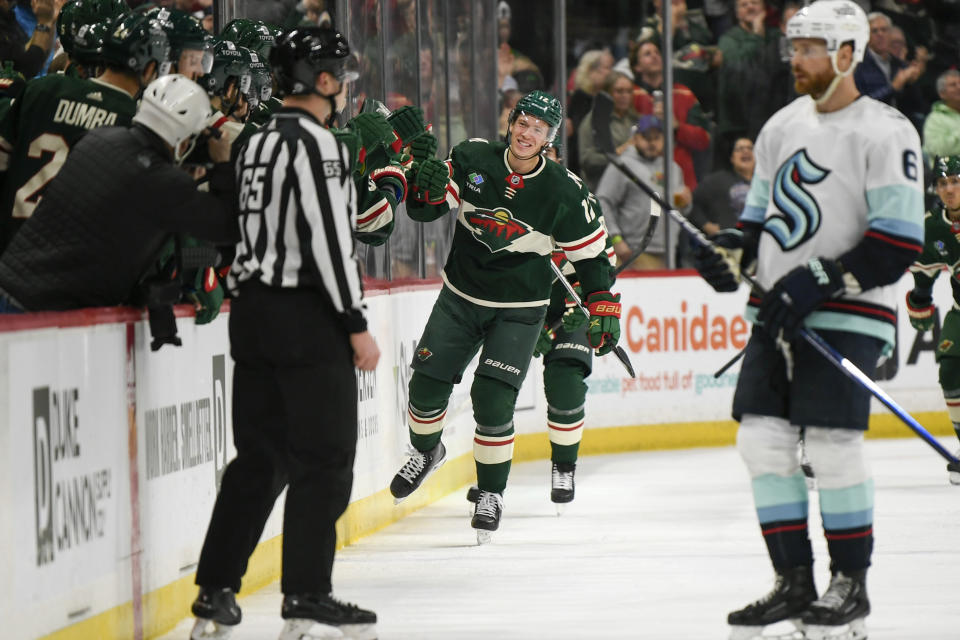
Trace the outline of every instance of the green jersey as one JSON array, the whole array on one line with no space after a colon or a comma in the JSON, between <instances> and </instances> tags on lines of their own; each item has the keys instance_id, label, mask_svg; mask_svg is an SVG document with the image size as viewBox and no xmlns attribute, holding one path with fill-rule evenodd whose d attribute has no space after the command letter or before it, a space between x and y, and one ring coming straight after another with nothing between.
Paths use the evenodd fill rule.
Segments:
<instances>
[{"instance_id":1,"label":"green jersey","mask_svg":"<svg viewBox=\"0 0 960 640\"><path fill-rule=\"evenodd\" d=\"M952 276L956 276L960 271L960 221L955 222L950 220L945 207L939 204L925 214L924 229L924 245L922 253L909 268L914 277L916 288L929 290L941 271L945 269ZM957 286L953 286L955 303L960 304L960 293ZM957 279L952 277L951 284L957 283Z\"/></svg>"},{"instance_id":2,"label":"green jersey","mask_svg":"<svg viewBox=\"0 0 960 640\"><path fill-rule=\"evenodd\" d=\"M5 230L0 240L3 246L23 221L31 216L47 185L59 171L73 145L90 129L107 126L127 126L136 112L136 103L127 92L106 83L64 75L48 75L29 82L22 94L0 118L0 171L4 172L0 194ZM12 216L13 228L9 227Z\"/></svg>"},{"instance_id":3,"label":"green jersey","mask_svg":"<svg viewBox=\"0 0 960 640\"><path fill-rule=\"evenodd\" d=\"M524 307L547 305L554 275L548 263L555 247L561 249L573 265L585 294L610 289L610 269L606 248L608 237L594 200L579 178L560 165L542 158L532 171L523 175L513 172L508 163L506 143L472 139L455 146L447 163L450 174L445 204L433 205L408 201L408 212L412 219L426 221L436 219L451 209L459 207L453 244L442 274L445 285L458 295L479 305L497 307Z\"/></svg>"}]
</instances>

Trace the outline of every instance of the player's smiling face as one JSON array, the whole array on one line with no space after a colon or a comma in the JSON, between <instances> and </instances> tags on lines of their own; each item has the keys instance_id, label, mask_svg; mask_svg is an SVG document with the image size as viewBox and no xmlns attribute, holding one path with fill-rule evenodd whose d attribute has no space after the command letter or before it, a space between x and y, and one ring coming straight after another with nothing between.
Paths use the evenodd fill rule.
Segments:
<instances>
[{"instance_id":1,"label":"player's smiling face","mask_svg":"<svg viewBox=\"0 0 960 640\"><path fill-rule=\"evenodd\" d=\"M549 125L543 121L531 115L521 113L515 120L510 129L510 150L517 158L526 158L539 153L546 143L549 132Z\"/></svg>"},{"instance_id":2,"label":"player's smiling face","mask_svg":"<svg viewBox=\"0 0 960 640\"><path fill-rule=\"evenodd\" d=\"M824 41L819 39L801 38L796 38L791 41L792 48L791 67L795 80L795 90L802 95L806 94L816 99L823 95L835 75L827 49Z\"/></svg>"}]
</instances>

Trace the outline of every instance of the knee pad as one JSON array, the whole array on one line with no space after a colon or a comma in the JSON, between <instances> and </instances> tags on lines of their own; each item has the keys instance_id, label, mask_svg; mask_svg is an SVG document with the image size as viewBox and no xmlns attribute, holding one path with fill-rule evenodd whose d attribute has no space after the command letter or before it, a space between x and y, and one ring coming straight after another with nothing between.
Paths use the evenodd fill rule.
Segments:
<instances>
[{"instance_id":1,"label":"knee pad","mask_svg":"<svg viewBox=\"0 0 960 640\"><path fill-rule=\"evenodd\" d=\"M513 416L518 390L504 382L487 376L476 375L471 390L471 398L473 407L474 417L479 431L491 430L491 434L512 428Z\"/></svg>"},{"instance_id":2,"label":"knee pad","mask_svg":"<svg viewBox=\"0 0 960 640\"><path fill-rule=\"evenodd\" d=\"M820 489L836 489L850 487L867 481L871 476L864 453L864 432L859 430L818 427L805 427L804 441L807 457L814 471Z\"/></svg>"},{"instance_id":3,"label":"knee pad","mask_svg":"<svg viewBox=\"0 0 960 640\"><path fill-rule=\"evenodd\" d=\"M752 478L767 474L773 474L785 477L794 475L800 469L799 454L800 429L782 418L752 414L744 414L737 435L737 448Z\"/></svg>"},{"instance_id":4,"label":"knee pad","mask_svg":"<svg viewBox=\"0 0 960 640\"><path fill-rule=\"evenodd\" d=\"M587 387L584 382L585 372L583 366L579 363L567 361L557 361L546 364L543 374L545 396L548 406L552 409L559 411L582 410L585 400Z\"/></svg>"},{"instance_id":5,"label":"knee pad","mask_svg":"<svg viewBox=\"0 0 960 640\"><path fill-rule=\"evenodd\" d=\"M414 433L420 435L429 435L442 431L445 421L447 404L453 387L452 383L441 381L414 371L409 383L407 420L410 430Z\"/></svg>"}]
</instances>

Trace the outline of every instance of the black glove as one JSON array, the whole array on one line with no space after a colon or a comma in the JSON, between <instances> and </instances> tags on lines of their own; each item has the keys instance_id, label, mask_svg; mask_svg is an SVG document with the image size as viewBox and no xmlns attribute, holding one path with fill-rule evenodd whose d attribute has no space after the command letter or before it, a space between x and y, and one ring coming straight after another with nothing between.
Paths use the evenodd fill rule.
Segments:
<instances>
[{"instance_id":1,"label":"black glove","mask_svg":"<svg viewBox=\"0 0 960 640\"><path fill-rule=\"evenodd\" d=\"M775 339L782 336L784 340L791 341L798 335L803 326L804 319L825 301L838 297L844 292L843 271L838 262L821 257L811 259L806 265L795 268L780 279L763 297L760 304L757 318L767 333Z\"/></svg>"},{"instance_id":2,"label":"black glove","mask_svg":"<svg viewBox=\"0 0 960 640\"><path fill-rule=\"evenodd\" d=\"M718 292L732 292L737 290L740 284L745 241L744 235L739 229L726 229L719 232L711 238L712 242L705 245L694 242L693 250L694 266L703 278Z\"/></svg>"}]
</instances>

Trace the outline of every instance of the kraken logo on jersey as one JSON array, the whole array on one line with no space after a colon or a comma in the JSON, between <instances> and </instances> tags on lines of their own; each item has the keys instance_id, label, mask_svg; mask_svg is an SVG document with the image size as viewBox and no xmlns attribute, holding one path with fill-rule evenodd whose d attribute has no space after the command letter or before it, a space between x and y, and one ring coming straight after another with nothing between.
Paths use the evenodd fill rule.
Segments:
<instances>
[{"instance_id":1,"label":"kraken logo on jersey","mask_svg":"<svg viewBox=\"0 0 960 640\"><path fill-rule=\"evenodd\" d=\"M770 233L785 251L793 250L805 242L817 232L821 222L821 211L816 199L803 185L819 183L831 172L819 166L809 158L805 148L796 152L782 164L776 175L773 187L773 200L778 212L768 217L764 224L764 230Z\"/></svg>"},{"instance_id":2,"label":"kraken logo on jersey","mask_svg":"<svg viewBox=\"0 0 960 640\"><path fill-rule=\"evenodd\" d=\"M465 216L468 227L476 239L485 245L494 253L507 248L517 240L528 234L532 231L532 227L523 221L514 218L510 211L502 208L493 210L476 208Z\"/></svg>"}]
</instances>

